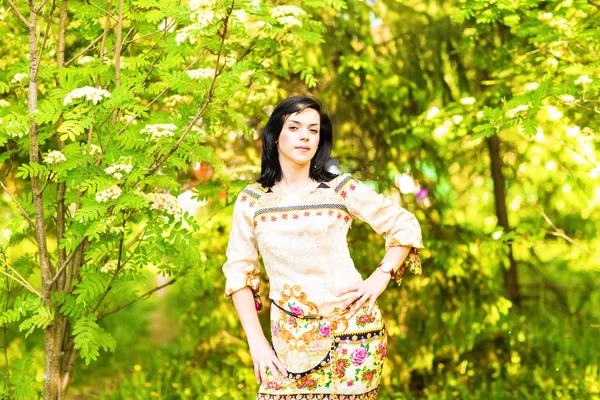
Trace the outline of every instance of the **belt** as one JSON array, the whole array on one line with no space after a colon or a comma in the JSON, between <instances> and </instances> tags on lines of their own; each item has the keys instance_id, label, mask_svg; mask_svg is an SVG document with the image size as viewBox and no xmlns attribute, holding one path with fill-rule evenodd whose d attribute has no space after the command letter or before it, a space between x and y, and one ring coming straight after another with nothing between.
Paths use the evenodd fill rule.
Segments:
<instances>
[{"instance_id":1,"label":"belt","mask_svg":"<svg viewBox=\"0 0 600 400\"><path fill-rule=\"evenodd\" d=\"M291 316L299 319L310 320L336 319L345 313L351 308L353 303L343 310L334 312L330 316L310 315L298 315L284 308L275 302L276 301L271 300L272 304L285 313Z\"/></svg>"}]
</instances>

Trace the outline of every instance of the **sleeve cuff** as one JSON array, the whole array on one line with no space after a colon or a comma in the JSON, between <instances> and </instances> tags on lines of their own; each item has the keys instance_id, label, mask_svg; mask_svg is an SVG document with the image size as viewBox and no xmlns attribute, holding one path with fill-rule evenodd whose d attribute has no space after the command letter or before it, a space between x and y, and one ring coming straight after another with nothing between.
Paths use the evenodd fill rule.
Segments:
<instances>
[{"instance_id":1,"label":"sleeve cuff","mask_svg":"<svg viewBox=\"0 0 600 400\"><path fill-rule=\"evenodd\" d=\"M418 254L422 251L422 247L418 248L413 246L409 252L407 256L394 276L394 278L398 286L401 286L404 273L407 268L412 273L416 275L422 275L422 266L421 261ZM397 246L401 246L399 243ZM394 247L393 245L388 247Z\"/></svg>"}]
</instances>

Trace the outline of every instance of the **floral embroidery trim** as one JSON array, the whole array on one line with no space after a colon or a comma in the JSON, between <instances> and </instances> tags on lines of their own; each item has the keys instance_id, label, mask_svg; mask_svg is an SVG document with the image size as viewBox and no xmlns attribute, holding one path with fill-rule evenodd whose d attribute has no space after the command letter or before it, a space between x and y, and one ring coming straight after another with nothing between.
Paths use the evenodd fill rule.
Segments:
<instances>
[{"instance_id":1,"label":"floral embroidery trim","mask_svg":"<svg viewBox=\"0 0 600 400\"><path fill-rule=\"evenodd\" d=\"M346 222L353 220L345 205L341 204L329 203L331 204L307 204L279 207L265 207L256 211L254 215L255 224L256 226L256 221L261 222L275 222L278 220L286 221L290 219L299 219L300 217L323 216L334 217L338 219L342 219Z\"/></svg>"},{"instance_id":2,"label":"floral embroidery trim","mask_svg":"<svg viewBox=\"0 0 600 400\"><path fill-rule=\"evenodd\" d=\"M351 174L345 174L339 183L335 186L334 191L339 194L340 191L348 181L352 179L352 178Z\"/></svg>"},{"instance_id":3,"label":"floral embroidery trim","mask_svg":"<svg viewBox=\"0 0 600 400\"><path fill-rule=\"evenodd\" d=\"M255 198L256 200L260 198L262 195L262 194L253 190L249 187L247 187L242 190L242 193L246 193L251 196ZM246 199L242 198L244 197L242 194L242 197L241 201L243 201Z\"/></svg>"},{"instance_id":4,"label":"floral embroidery trim","mask_svg":"<svg viewBox=\"0 0 600 400\"><path fill-rule=\"evenodd\" d=\"M322 394L316 393L308 395L309 394L302 394L292 395L286 394L282 395L268 394L258 393L256 400L308 400L317 398L321 400L373 400L377 399L378 395L378 388L375 389L370 391L362 394ZM313 397L317 395L320 397Z\"/></svg>"},{"instance_id":5,"label":"floral embroidery trim","mask_svg":"<svg viewBox=\"0 0 600 400\"><path fill-rule=\"evenodd\" d=\"M259 400L309 400L313 399L328 400L376 400L378 397L379 388L376 388L364 393L358 394L340 394L322 393L314 392L310 394L281 394L283 395L274 394L258 393L256 399Z\"/></svg>"}]
</instances>

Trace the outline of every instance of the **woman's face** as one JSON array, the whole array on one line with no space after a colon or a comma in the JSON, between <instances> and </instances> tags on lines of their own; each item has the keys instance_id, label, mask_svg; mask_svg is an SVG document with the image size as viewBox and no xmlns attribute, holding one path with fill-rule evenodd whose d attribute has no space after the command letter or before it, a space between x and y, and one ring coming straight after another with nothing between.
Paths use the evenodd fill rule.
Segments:
<instances>
[{"instance_id":1,"label":"woman's face","mask_svg":"<svg viewBox=\"0 0 600 400\"><path fill-rule=\"evenodd\" d=\"M279 160L281 164L286 163L290 163L302 166L310 163L316 152L320 137L320 115L316 110L309 108L299 113L291 114L284 122L278 141Z\"/></svg>"}]
</instances>

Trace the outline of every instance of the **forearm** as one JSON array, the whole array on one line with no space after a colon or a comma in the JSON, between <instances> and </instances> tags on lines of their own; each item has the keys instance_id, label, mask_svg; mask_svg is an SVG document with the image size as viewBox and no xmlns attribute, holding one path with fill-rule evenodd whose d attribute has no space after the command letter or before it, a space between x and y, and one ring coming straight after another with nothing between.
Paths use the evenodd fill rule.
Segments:
<instances>
[{"instance_id":1,"label":"forearm","mask_svg":"<svg viewBox=\"0 0 600 400\"><path fill-rule=\"evenodd\" d=\"M255 306L252 290L248 287L246 287L232 294L232 299L235 307L243 328L245 332L250 346L261 341L267 341L261 326Z\"/></svg>"},{"instance_id":2,"label":"forearm","mask_svg":"<svg viewBox=\"0 0 600 400\"><path fill-rule=\"evenodd\" d=\"M396 246L388 248L386 252L385 256L383 257L382 262L388 262L392 264L394 271L397 271L410 252L411 248L410 246Z\"/></svg>"}]
</instances>

